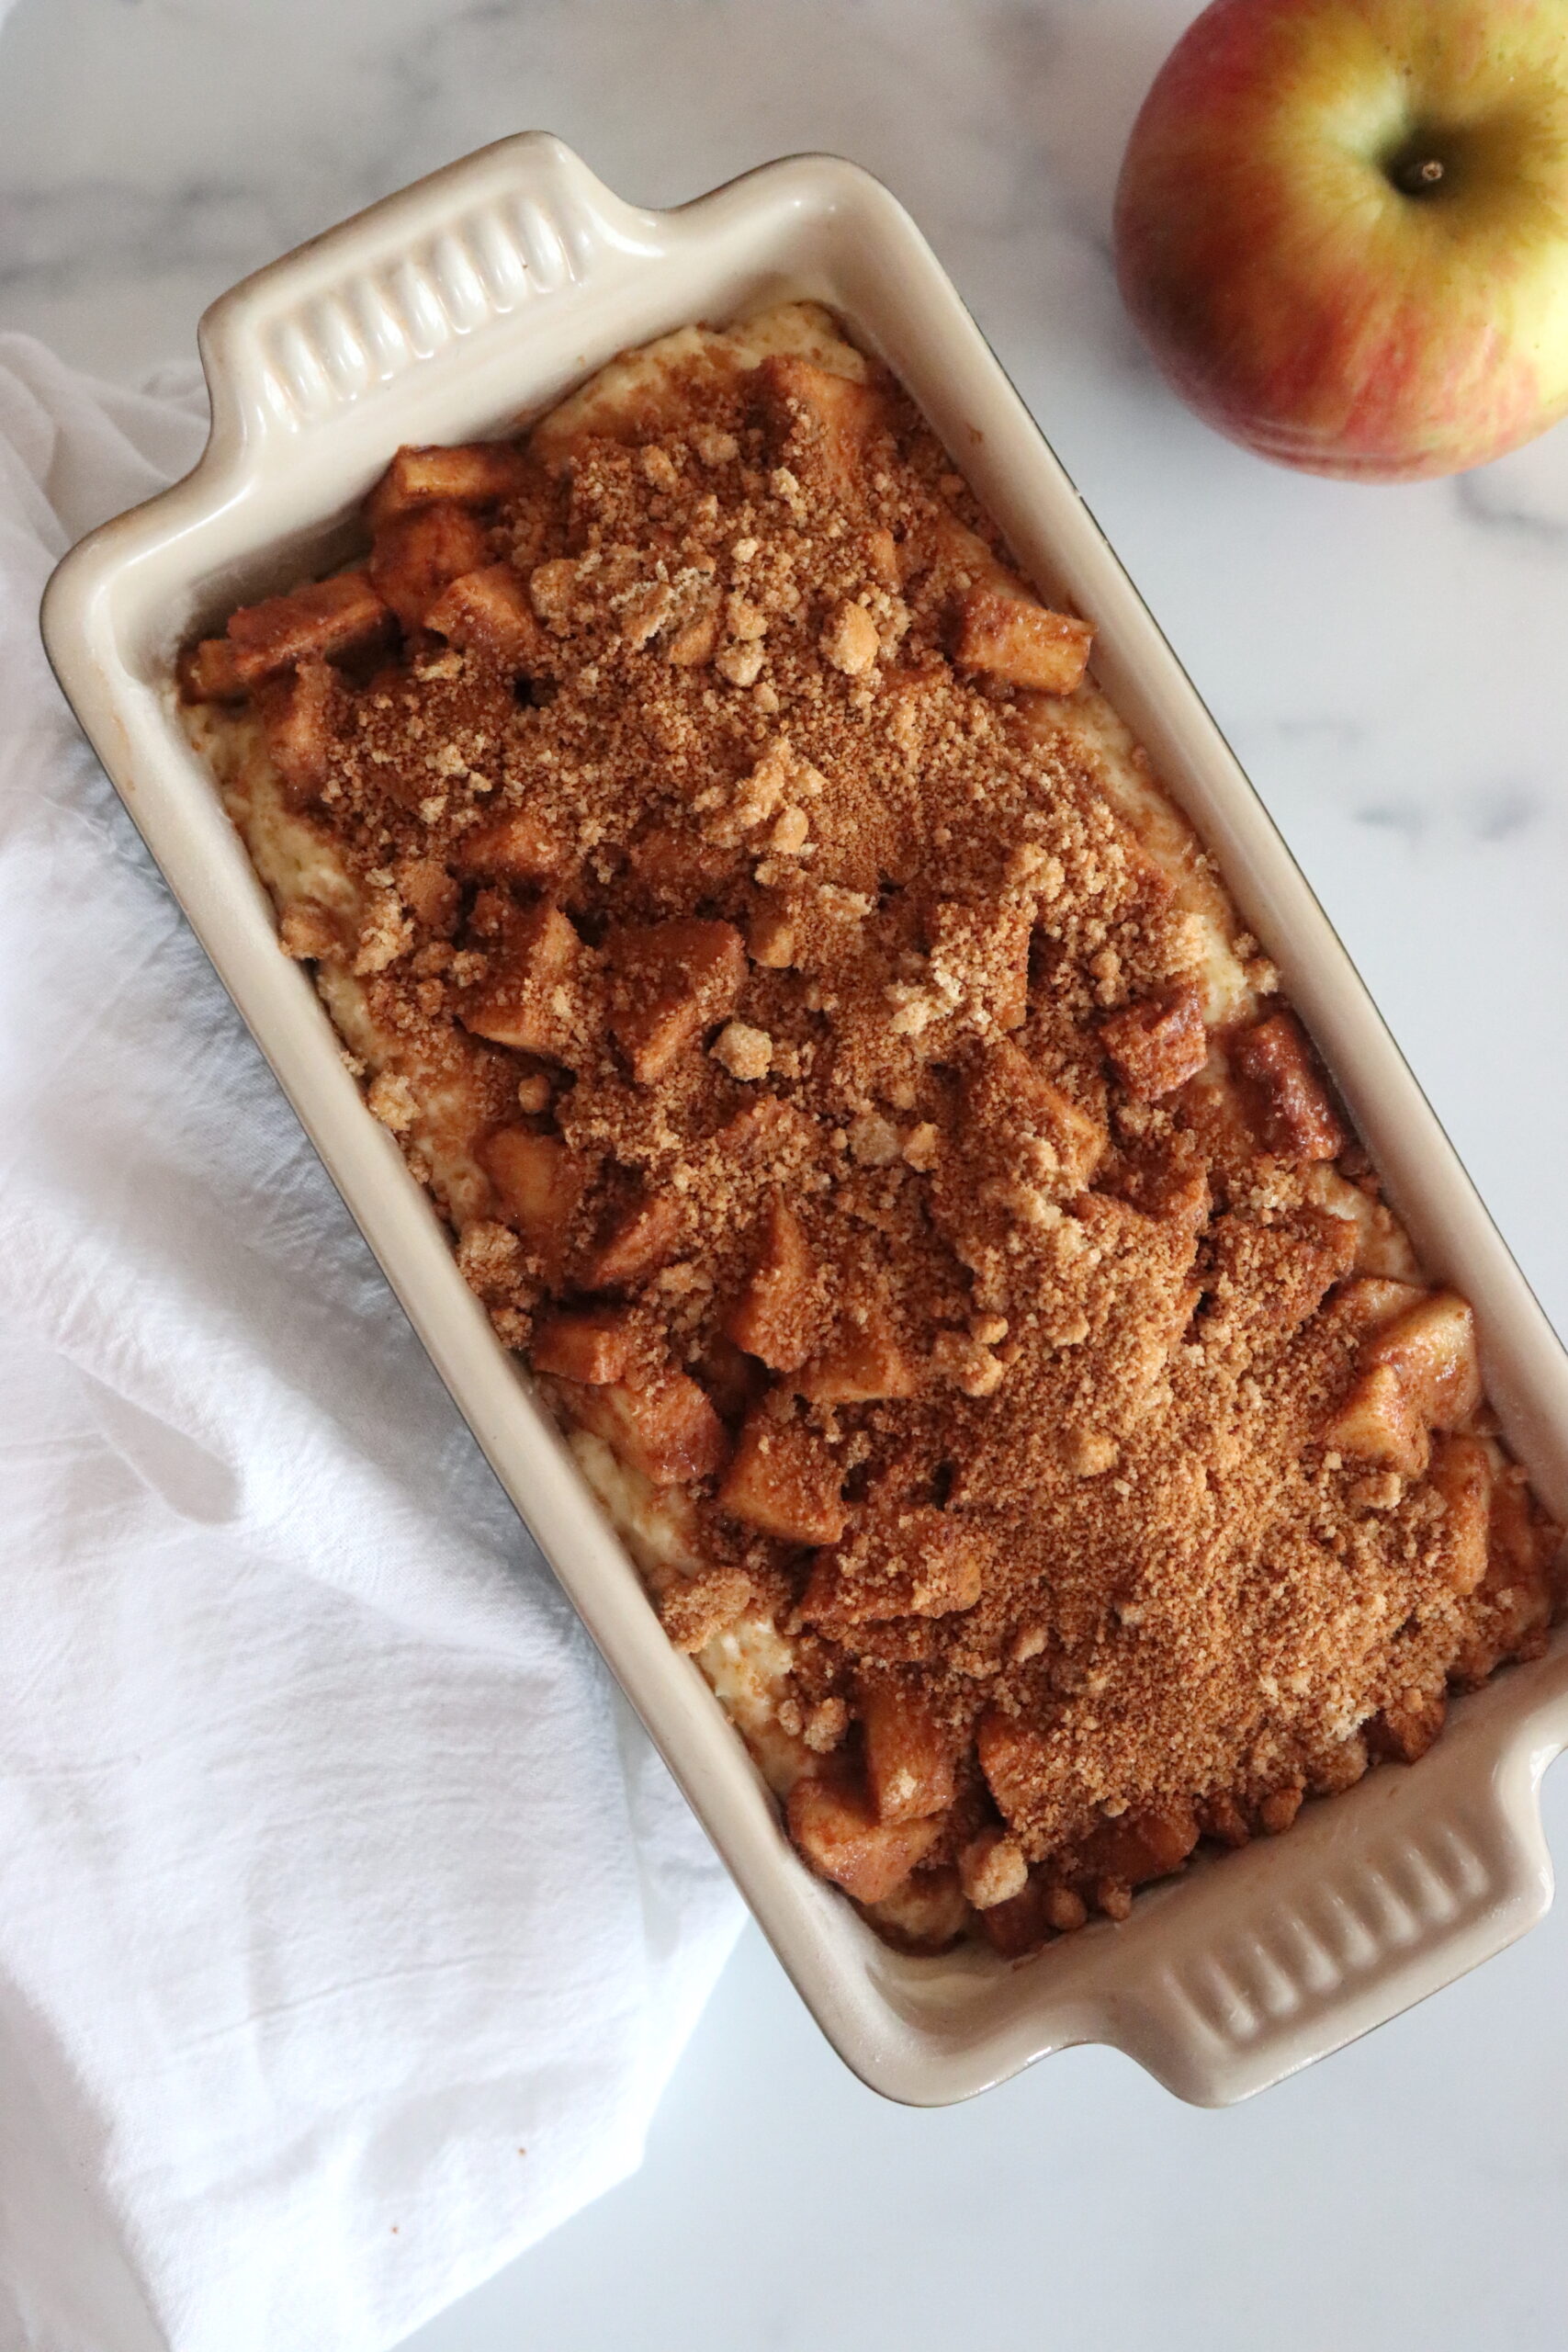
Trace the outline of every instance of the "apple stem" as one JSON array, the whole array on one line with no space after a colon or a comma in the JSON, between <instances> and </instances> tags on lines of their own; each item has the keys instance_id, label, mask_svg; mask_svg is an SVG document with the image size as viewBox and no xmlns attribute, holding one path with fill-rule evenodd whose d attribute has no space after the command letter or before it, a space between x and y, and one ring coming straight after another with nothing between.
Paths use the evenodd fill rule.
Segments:
<instances>
[{"instance_id":1,"label":"apple stem","mask_svg":"<svg viewBox=\"0 0 1568 2352\"><path fill-rule=\"evenodd\" d=\"M1441 161L1433 156L1417 160L1413 160L1399 166L1394 175L1395 183L1403 192L1413 196L1426 194L1436 188L1445 176L1445 169Z\"/></svg>"}]
</instances>

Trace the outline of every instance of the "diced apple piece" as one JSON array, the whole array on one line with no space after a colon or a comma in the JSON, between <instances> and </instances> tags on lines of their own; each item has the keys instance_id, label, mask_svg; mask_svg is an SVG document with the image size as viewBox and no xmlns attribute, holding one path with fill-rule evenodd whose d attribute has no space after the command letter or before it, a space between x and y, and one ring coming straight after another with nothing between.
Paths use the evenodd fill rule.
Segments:
<instances>
[{"instance_id":1,"label":"diced apple piece","mask_svg":"<svg viewBox=\"0 0 1568 2352\"><path fill-rule=\"evenodd\" d=\"M558 1138L519 1127L502 1129L480 1146L478 1156L492 1184L502 1218L514 1228L552 1281L558 1272L570 1247L572 1227L586 1182L586 1170L581 1159Z\"/></svg>"},{"instance_id":2,"label":"diced apple piece","mask_svg":"<svg viewBox=\"0 0 1568 2352\"><path fill-rule=\"evenodd\" d=\"M1235 1069L1260 1091L1262 1139L1269 1152L1295 1165L1336 1159L1348 1141L1304 1034L1292 1013L1280 1011L1242 1035L1231 1049Z\"/></svg>"},{"instance_id":3,"label":"diced apple piece","mask_svg":"<svg viewBox=\"0 0 1568 2352\"><path fill-rule=\"evenodd\" d=\"M1202 1068L1209 1051L1201 991L1194 982L1185 981L1104 1020L1100 1028L1100 1042L1126 1091L1135 1102L1154 1102L1177 1090Z\"/></svg>"},{"instance_id":4,"label":"diced apple piece","mask_svg":"<svg viewBox=\"0 0 1568 2352\"><path fill-rule=\"evenodd\" d=\"M569 1409L581 1427L604 1438L624 1462L660 1487L710 1476L723 1467L729 1448L723 1426L702 1387L683 1373L671 1369L647 1385L635 1387L620 1381L600 1387L563 1383Z\"/></svg>"},{"instance_id":5,"label":"diced apple piece","mask_svg":"<svg viewBox=\"0 0 1568 2352\"><path fill-rule=\"evenodd\" d=\"M930 1956L946 1951L961 1941L970 1915L956 1870L949 1866L933 1866L918 1869L880 1903L862 1906L881 1940L902 1951Z\"/></svg>"},{"instance_id":6,"label":"diced apple piece","mask_svg":"<svg viewBox=\"0 0 1568 2352\"><path fill-rule=\"evenodd\" d=\"M1043 1785L1049 1785L1051 1773L1056 1768L1044 1733L1021 1719L989 1708L980 1716L976 1728L976 1750L982 1771L1004 1822L1025 1828Z\"/></svg>"},{"instance_id":7,"label":"diced apple piece","mask_svg":"<svg viewBox=\"0 0 1568 2352\"><path fill-rule=\"evenodd\" d=\"M539 664L548 643L531 608L523 581L508 563L501 563L471 571L451 581L425 612L425 626L459 648L471 648L504 666L530 675Z\"/></svg>"},{"instance_id":8,"label":"diced apple piece","mask_svg":"<svg viewBox=\"0 0 1568 2352\"><path fill-rule=\"evenodd\" d=\"M528 478L527 461L521 450L504 441L460 446L400 448L367 500L367 514L373 529L379 531L389 520L414 508L440 502L473 508L492 504L521 491Z\"/></svg>"},{"instance_id":9,"label":"diced apple piece","mask_svg":"<svg viewBox=\"0 0 1568 2352\"><path fill-rule=\"evenodd\" d=\"M929 1209L934 1224L962 1260L991 1280L1016 1229L1035 1224L1084 1192L1107 1147L1106 1130L1067 1093L1037 1069L1012 1038L994 1037L968 1059L962 1073L960 1115L952 1139L931 1153Z\"/></svg>"},{"instance_id":10,"label":"diced apple piece","mask_svg":"<svg viewBox=\"0 0 1568 2352\"><path fill-rule=\"evenodd\" d=\"M1213 1838L1237 1850L1250 1842L1253 1829L1232 1792L1220 1791L1201 1801L1196 1809L1201 1834Z\"/></svg>"},{"instance_id":11,"label":"diced apple piece","mask_svg":"<svg viewBox=\"0 0 1568 2352\"><path fill-rule=\"evenodd\" d=\"M1432 1429L1450 1430L1463 1422L1481 1404L1482 1385L1473 1315L1468 1302L1456 1292L1442 1290L1429 1294L1376 1335L1368 1344L1363 1361L1370 1365L1386 1364L1393 1369Z\"/></svg>"},{"instance_id":12,"label":"diced apple piece","mask_svg":"<svg viewBox=\"0 0 1568 2352\"><path fill-rule=\"evenodd\" d=\"M438 933L448 933L453 927L459 906L459 894L457 886L443 862L434 856L412 856L400 860L394 870L400 899L419 922Z\"/></svg>"},{"instance_id":13,"label":"diced apple piece","mask_svg":"<svg viewBox=\"0 0 1568 2352\"><path fill-rule=\"evenodd\" d=\"M469 511L447 500L411 508L388 521L377 533L369 566L369 578L407 630L422 627L431 605L451 582L485 566L490 551L486 532Z\"/></svg>"},{"instance_id":14,"label":"diced apple piece","mask_svg":"<svg viewBox=\"0 0 1568 2352\"><path fill-rule=\"evenodd\" d=\"M797 1781L788 1795L786 1813L791 1838L811 1868L861 1903L878 1903L889 1896L937 1840L941 1819L878 1823L867 1797L846 1780L813 1777Z\"/></svg>"},{"instance_id":15,"label":"diced apple piece","mask_svg":"<svg viewBox=\"0 0 1568 2352\"><path fill-rule=\"evenodd\" d=\"M619 979L619 995L611 1017L612 1030L626 1054L634 1077L641 1084L653 1084L668 1073L682 1051L734 1010L748 968L739 932L728 922L677 917L648 927L625 927L606 939L605 949Z\"/></svg>"},{"instance_id":16,"label":"diced apple piece","mask_svg":"<svg viewBox=\"0 0 1568 2352\"><path fill-rule=\"evenodd\" d=\"M1332 1450L1397 1471L1403 1476L1418 1476L1426 1465L1429 1449L1428 1433L1418 1407L1392 1367L1380 1364L1358 1378L1342 1406L1324 1429L1324 1442Z\"/></svg>"},{"instance_id":17,"label":"diced apple piece","mask_svg":"<svg viewBox=\"0 0 1568 2352\"><path fill-rule=\"evenodd\" d=\"M682 1228L682 1214L678 1198L671 1193L644 1194L616 1209L583 1262L580 1277L583 1287L592 1291L630 1289L648 1281L674 1257Z\"/></svg>"},{"instance_id":18,"label":"diced apple piece","mask_svg":"<svg viewBox=\"0 0 1568 2352\"><path fill-rule=\"evenodd\" d=\"M1069 1920L1074 1927L1082 1927L1087 1917L1086 1905L1065 1887L1052 1886L1039 1872L1030 1876L1022 1889L1003 1902L980 1907L980 1926L987 1942L1003 1959L1019 1960L1040 1950Z\"/></svg>"},{"instance_id":19,"label":"diced apple piece","mask_svg":"<svg viewBox=\"0 0 1568 2352\"><path fill-rule=\"evenodd\" d=\"M1362 1349L1359 1375L1341 1408L1325 1429L1324 1442L1336 1450L1383 1464L1406 1476L1417 1476L1427 1461L1429 1430L1456 1428L1476 1409L1483 1394L1472 1314L1468 1303L1450 1290L1427 1294L1376 1331Z\"/></svg>"},{"instance_id":20,"label":"diced apple piece","mask_svg":"<svg viewBox=\"0 0 1568 2352\"><path fill-rule=\"evenodd\" d=\"M1427 1294L1420 1284L1381 1275L1359 1275L1345 1283L1335 1298L1336 1312L1359 1331L1371 1334L1386 1327L1424 1299Z\"/></svg>"},{"instance_id":21,"label":"diced apple piece","mask_svg":"<svg viewBox=\"0 0 1568 2352\"><path fill-rule=\"evenodd\" d=\"M841 1498L842 1472L829 1447L803 1423L779 1415L764 1404L749 1412L717 1498L720 1507L736 1518L784 1543L818 1545L835 1544L842 1534L850 1515Z\"/></svg>"},{"instance_id":22,"label":"diced apple piece","mask_svg":"<svg viewBox=\"0 0 1568 2352\"><path fill-rule=\"evenodd\" d=\"M242 700L248 690L236 666L234 647L226 637L204 639L185 649L175 668L182 697L187 703L220 703Z\"/></svg>"},{"instance_id":23,"label":"diced apple piece","mask_svg":"<svg viewBox=\"0 0 1568 2352\"><path fill-rule=\"evenodd\" d=\"M1544 1577L1562 1541L1562 1532L1532 1498L1526 1475L1517 1465L1510 1463L1494 1476L1491 1498L1487 1589L1502 1590L1514 1582L1532 1583Z\"/></svg>"},{"instance_id":24,"label":"diced apple piece","mask_svg":"<svg viewBox=\"0 0 1568 2352\"><path fill-rule=\"evenodd\" d=\"M919 1392L919 1371L887 1329L855 1330L809 1363L798 1376L797 1392L813 1403L851 1404L911 1396Z\"/></svg>"},{"instance_id":25,"label":"diced apple piece","mask_svg":"<svg viewBox=\"0 0 1568 2352\"><path fill-rule=\"evenodd\" d=\"M1055 695L1071 694L1082 682L1094 634L1090 624L1048 608L1029 595L986 582L971 586L961 598L953 643L953 661L963 669L993 676L1018 686Z\"/></svg>"},{"instance_id":26,"label":"diced apple piece","mask_svg":"<svg viewBox=\"0 0 1568 2352\"><path fill-rule=\"evenodd\" d=\"M1481 1585L1487 1571L1492 1500L1491 1462L1485 1444L1477 1438L1445 1433L1434 1446L1430 1468L1430 1481L1444 1503L1444 1516L1437 1543L1446 1581L1461 1596L1468 1596Z\"/></svg>"},{"instance_id":27,"label":"diced apple piece","mask_svg":"<svg viewBox=\"0 0 1568 2352\"><path fill-rule=\"evenodd\" d=\"M955 1783L953 1745L927 1703L914 1690L890 1679L869 1680L860 1693L859 1709L863 1728L867 1781L877 1819L884 1823L901 1822L945 1812L953 1801Z\"/></svg>"},{"instance_id":28,"label":"diced apple piece","mask_svg":"<svg viewBox=\"0 0 1568 2352\"><path fill-rule=\"evenodd\" d=\"M602 1386L623 1379L630 1367L633 1351L633 1335L625 1315L601 1308L556 1312L543 1318L536 1328L529 1354L535 1370L589 1385Z\"/></svg>"},{"instance_id":29,"label":"diced apple piece","mask_svg":"<svg viewBox=\"0 0 1568 2352\"><path fill-rule=\"evenodd\" d=\"M560 879L572 861L570 850L558 833L537 812L523 809L505 813L479 825L462 836L455 856L457 866L466 876L544 886Z\"/></svg>"},{"instance_id":30,"label":"diced apple piece","mask_svg":"<svg viewBox=\"0 0 1568 2352\"><path fill-rule=\"evenodd\" d=\"M1202 1283L1212 1301L1210 1337L1251 1358L1280 1348L1314 1314L1333 1284L1348 1273L1354 1261L1357 1234L1350 1222L1311 1205L1289 1211L1266 1225L1239 1210L1227 1211L1214 1221L1211 1234L1211 1265Z\"/></svg>"},{"instance_id":31,"label":"diced apple piece","mask_svg":"<svg viewBox=\"0 0 1568 2352\"><path fill-rule=\"evenodd\" d=\"M388 628L392 616L366 573L356 570L236 611L227 625L237 675L247 689L312 656L329 661L369 644Z\"/></svg>"},{"instance_id":32,"label":"diced apple piece","mask_svg":"<svg viewBox=\"0 0 1568 2352\"><path fill-rule=\"evenodd\" d=\"M845 1404L908 1397L919 1393L920 1372L884 1316L874 1311L863 1324L847 1323L832 1344L807 1364L795 1380L798 1393L814 1403Z\"/></svg>"},{"instance_id":33,"label":"diced apple piece","mask_svg":"<svg viewBox=\"0 0 1568 2352\"><path fill-rule=\"evenodd\" d=\"M764 1208L759 1250L746 1286L725 1319L728 1335L773 1371L795 1371L807 1360L820 1304L818 1268L800 1220L775 1193Z\"/></svg>"},{"instance_id":34,"label":"diced apple piece","mask_svg":"<svg viewBox=\"0 0 1568 2352\"><path fill-rule=\"evenodd\" d=\"M848 1541L817 1555L799 1607L803 1621L850 1624L888 1622L903 1616L942 1616L972 1608L980 1598L987 1549L966 1521L929 1506L907 1506L873 1518Z\"/></svg>"},{"instance_id":35,"label":"diced apple piece","mask_svg":"<svg viewBox=\"0 0 1568 2352\"><path fill-rule=\"evenodd\" d=\"M461 1009L460 1018L471 1033L501 1045L558 1061L569 1059L582 1026L580 980L583 944L568 917L549 901L541 901L523 912L512 927L487 978L474 989Z\"/></svg>"},{"instance_id":36,"label":"diced apple piece","mask_svg":"<svg viewBox=\"0 0 1568 2352\"><path fill-rule=\"evenodd\" d=\"M271 757L288 788L289 800L297 807L314 797L326 778L344 692L340 675L324 661L312 657L301 662L289 674L265 683L258 691L258 705Z\"/></svg>"},{"instance_id":37,"label":"diced apple piece","mask_svg":"<svg viewBox=\"0 0 1568 2352\"><path fill-rule=\"evenodd\" d=\"M1422 1690L1415 1688L1403 1690L1365 1725L1366 1743L1374 1754L1409 1763L1416 1762L1433 1744L1444 1727L1447 1711L1446 1694L1441 1689Z\"/></svg>"},{"instance_id":38,"label":"diced apple piece","mask_svg":"<svg viewBox=\"0 0 1568 2352\"><path fill-rule=\"evenodd\" d=\"M734 870L737 863L737 851L692 831L671 826L655 826L641 835L629 848L628 864L632 876L653 899L686 908L717 892Z\"/></svg>"},{"instance_id":39,"label":"diced apple piece","mask_svg":"<svg viewBox=\"0 0 1568 2352\"><path fill-rule=\"evenodd\" d=\"M1197 1843L1201 1833L1196 1813L1190 1803L1173 1801L1102 1821L1086 1843L1083 1865L1095 1874L1134 1886L1179 1870Z\"/></svg>"},{"instance_id":40,"label":"diced apple piece","mask_svg":"<svg viewBox=\"0 0 1568 2352\"><path fill-rule=\"evenodd\" d=\"M865 489L863 464L867 442L886 418L884 397L874 386L834 374L812 361L795 355L770 355L757 369L757 381L773 425L775 449L786 443L802 481L818 481L840 499L859 499Z\"/></svg>"}]
</instances>

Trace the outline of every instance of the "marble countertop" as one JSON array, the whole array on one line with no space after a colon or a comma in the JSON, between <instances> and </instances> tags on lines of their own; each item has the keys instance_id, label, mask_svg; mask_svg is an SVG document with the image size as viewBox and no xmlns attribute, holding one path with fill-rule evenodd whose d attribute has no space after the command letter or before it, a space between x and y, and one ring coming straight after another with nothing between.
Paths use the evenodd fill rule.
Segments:
<instances>
[{"instance_id":1,"label":"marble countertop","mask_svg":"<svg viewBox=\"0 0 1568 2352\"><path fill-rule=\"evenodd\" d=\"M103 375L137 379L189 353L199 310L237 276L392 187L495 135L535 125L558 130L627 196L671 202L791 149L837 149L885 176L919 220L1220 719L1344 936L1550 1314L1568 1329L1568 754L1562 643L1568 609L1568 428L1476 476L1401 491L1341 486L1273 471L1208 434L1156 380L1118 308L1108 259L1110 191L1132 112L1193 0L18 0L0 50L0 326L30 330ZM1115 2056L1073 2052L969 2108L932 2117L883 2107L830 2057L754 1935L742 1947L667 2099L643 2173L412 2340L408 2352L496 2352L526 2340L564 2352L629 2339L641 2352L948 2346L960 2335L1105 2338L1185 2352L1317 2352L1331 2338L1393 2352L1454 2352L1479 2342L1559 2352L1568 2296L1568 1914L1499 1961L1361 2045L1231 2115L1190 2113ZM1563 1850L1568 1790L1555 1784L1547 1809Z\"/></svg>"}]
</instances>

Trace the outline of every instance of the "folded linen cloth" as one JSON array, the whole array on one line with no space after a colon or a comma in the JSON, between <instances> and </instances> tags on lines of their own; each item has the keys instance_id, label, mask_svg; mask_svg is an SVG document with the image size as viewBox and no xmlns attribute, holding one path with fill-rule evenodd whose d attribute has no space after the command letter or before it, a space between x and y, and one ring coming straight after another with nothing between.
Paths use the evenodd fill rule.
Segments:
<instances>
[{"instance_id":1,"label":"folded linen cloth","mask_svg":"<svg viewBox=\"0 0 1568 2352\"><path fill-rule=\"evenodd\" d=\"M635 2166L650 2111L734 1938L739 1906L701 1835L485 1466L72 719L43 660L35 615L49 568L81 532L189 467L205 435L205 401L194 375L149 397L91 383L16 335L0 337L0 1453L5 1614L0 1656L0 2344L38 2352L369 2352L397 2338Z\"/></svg>"}]
</instances>

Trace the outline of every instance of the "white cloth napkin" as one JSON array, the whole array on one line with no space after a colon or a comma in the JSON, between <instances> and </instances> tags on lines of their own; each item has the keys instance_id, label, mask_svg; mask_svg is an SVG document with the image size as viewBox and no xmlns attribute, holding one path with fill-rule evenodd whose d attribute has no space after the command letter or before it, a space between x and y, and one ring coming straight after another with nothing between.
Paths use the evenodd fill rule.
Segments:
<instances>
[{"instance_id":1,"label":"white cloth napkin","mask_svg":"<svg viewBox=\"0 0 1568 2352\"><path fill-rule=\"evenodd\" d=\"M695 1826L482 1462L78 731L45 665L35 615L49 567L81 532L189 466L206 430L198 384L135 395L84 380L25 337L0 336L0 2341L38 2352L371 2352L397 2338L636 2166L650 2112L738 1929L739 1905Z\"/></svg>"}]
</instances>

